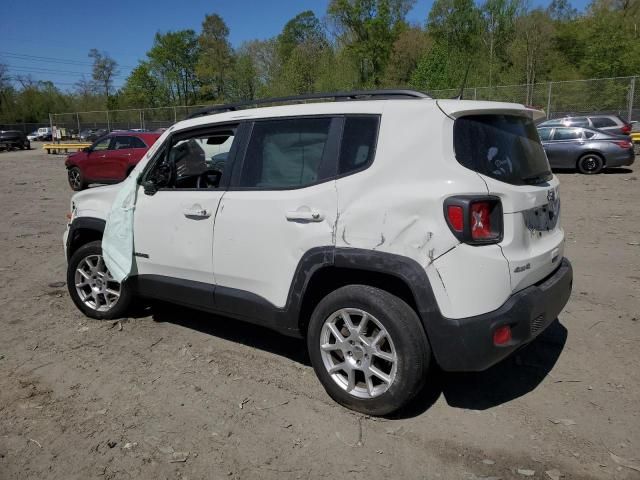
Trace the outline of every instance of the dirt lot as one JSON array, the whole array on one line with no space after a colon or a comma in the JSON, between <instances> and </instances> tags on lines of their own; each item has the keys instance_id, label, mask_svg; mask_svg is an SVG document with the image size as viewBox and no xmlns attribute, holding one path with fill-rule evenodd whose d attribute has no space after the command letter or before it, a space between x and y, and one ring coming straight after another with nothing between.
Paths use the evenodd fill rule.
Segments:
<instances>
[{"instance_id":1,"label":"dirt lot","mask_svg":"<svg viewBox=\"0 0 640 480\"><path fill-rule=\"evenodd\" d=\"M61 157L34 151L0 152L0 319L0 479L39 478L53 479L294 478L405 478L410 479L543 478L616 479L640 479L640 180L631 169L590 177L561 173L564 226L568 236L566 252L575 268L574 294L558 322L518 355L481 374L438 374L421 397L393 419L366 418L338 406L324 392L308 363L303 343L250 326L176 307L115 322L88 320L73 307L64 284L66 267L61 242L70 195Z\"/></svg>"}]
</instances>

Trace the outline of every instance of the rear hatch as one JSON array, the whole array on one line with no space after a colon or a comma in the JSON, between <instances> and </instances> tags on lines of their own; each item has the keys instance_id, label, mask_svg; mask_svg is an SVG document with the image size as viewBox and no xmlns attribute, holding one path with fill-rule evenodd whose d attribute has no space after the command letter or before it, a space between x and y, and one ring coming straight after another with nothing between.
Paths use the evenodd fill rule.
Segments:
<instances>
[{"instance_id":1,"label":"rear hatch","mask_svg":"<svg viewBox=\"0 0 640 480\"><path fill-rule=\"evenodd\" d=\"M487 194L499 197L502 203L504 218L504 236L499 245L505 258L509 264L512 291L517 292L545 278L559 266L563 257L564 233L559 223L560 201L557 177L553 176L533 122L542 112L529 109L517 105L488 102L439 101L442 111L454 119L454 146L457 161L465 167L475 171L487 185Z\"/></svg>"}]
</instances>

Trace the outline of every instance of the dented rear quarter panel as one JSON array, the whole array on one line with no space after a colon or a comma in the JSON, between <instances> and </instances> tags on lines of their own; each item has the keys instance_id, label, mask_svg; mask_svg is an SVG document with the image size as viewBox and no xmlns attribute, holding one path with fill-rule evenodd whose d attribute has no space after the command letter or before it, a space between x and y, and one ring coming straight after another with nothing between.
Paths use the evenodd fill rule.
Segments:
<instances>
[{"instance_id":1,"label":"dented rear quarter panel","mask_svg":"<svg viewBox=\"0 0 640 480\"><path fill-rule=\"evenodd\" d=\"M441 312L445 317L458 318L489 312L499 307L511 293L508 265L498 246L473 247L461 244L453 235L446 222L443 208L444 200L453 195L487 195L486 183L477 174L461 166L455 159L453 149L453 120L445 115L434 102L407 102L399 106L392 104L385 105L381 122L375 160L367 170L337 180L338 202L338 216L336 226L336 247L368 249L406 256L416 261L425 269Z\"/></svg>"}]
</instances>

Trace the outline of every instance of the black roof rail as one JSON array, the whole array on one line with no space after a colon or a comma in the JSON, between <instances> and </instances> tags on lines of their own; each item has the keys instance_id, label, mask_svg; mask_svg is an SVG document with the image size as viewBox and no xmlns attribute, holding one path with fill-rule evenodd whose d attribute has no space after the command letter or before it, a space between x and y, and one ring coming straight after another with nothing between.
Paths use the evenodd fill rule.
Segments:
<instances>
[{"instance_id":1,"label":"black roof rail","mask_svg":"<svg viewBox=\"0 0 640 480\"><path fill-rule=\"evenodd\" d=\"M430 99L431 97L425 93L417 91L405 89L382 89L380 90L366 90L345 92L323 93L318 93L302 95L260 99L253 100L231 104L215 105L198 110L187 117L189 119L197 117L248 108L255 106L278 103L301 102L312 100L320 100L325 99L331 101L368 100L399 99Z\"/></svg>"}]
</instances>

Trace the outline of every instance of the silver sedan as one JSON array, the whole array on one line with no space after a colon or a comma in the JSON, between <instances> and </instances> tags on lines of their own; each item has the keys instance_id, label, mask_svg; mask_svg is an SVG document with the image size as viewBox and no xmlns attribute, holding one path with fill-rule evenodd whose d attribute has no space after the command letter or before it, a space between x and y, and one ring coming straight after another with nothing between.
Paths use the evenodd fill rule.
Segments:
<instances>
[{"instance_id":1,"label":"silver sedan","mask_svg":"<svg viewBox=\"0 0 640 480\"><path fill-rule=\"evenodd\" d=\"M540 126L538 130L542 144L552 168L575 168L585 174L596 174L606 167L620 167L632 165L635 158L633 144L630 137L610 134L595 129L574 127L546 127Z\"/></svg>"}]
</instances>

